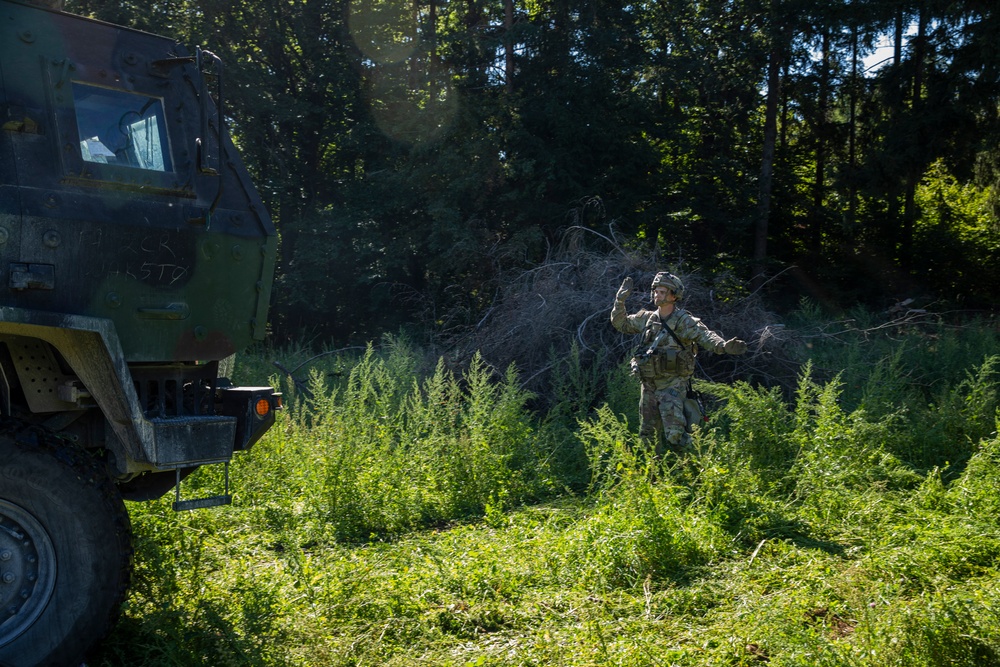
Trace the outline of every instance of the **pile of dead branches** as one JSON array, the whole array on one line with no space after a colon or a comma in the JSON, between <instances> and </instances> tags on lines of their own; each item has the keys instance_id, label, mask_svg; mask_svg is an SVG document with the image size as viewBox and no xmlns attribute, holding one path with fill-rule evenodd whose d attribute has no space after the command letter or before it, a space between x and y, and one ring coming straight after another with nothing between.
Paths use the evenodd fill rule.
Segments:
<instances>
[{"instance_id":1,"label":"pile of dead branches","mask_svg":"<svg viewBox=\"0 0 1000 667\"><path fill-rule=\"evenodd\" d=\"M721 383L741 379L769 385L793 383L798 371L793 349L797 344L774 315L766 310L757 295L729 276L704 276L663 260L655 251L643 254L628 250L612 235L606 236L581 228L570 229L544 262L532 268L503 273L497 282L494 301L475 325L451 334L445 342L453 359L469 359L476 351L500 373L514 363L526 387L545 396L554 359L571 351L575 345L588 364L602 364L608 371L630 358L638 342L637 337L620 334L610 325L610 312L616 292L626 276L632 276L635 288L626 303L629 313L652 307L648 289L656 272L667 269L682 278L687 292L682 306L726 338L736 336L748 342L750 352L738 358L707 353L700 354L698 377Z\"/></svg>"}]
</instances>

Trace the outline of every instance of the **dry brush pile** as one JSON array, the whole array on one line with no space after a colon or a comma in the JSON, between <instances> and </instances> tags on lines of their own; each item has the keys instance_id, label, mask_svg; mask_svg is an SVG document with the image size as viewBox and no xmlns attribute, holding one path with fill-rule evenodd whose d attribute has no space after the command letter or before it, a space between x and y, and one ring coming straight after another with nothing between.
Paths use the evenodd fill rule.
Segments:
<instances>
[{"instance_id":1,"label":"dry brush pile","mask_svg":"<svg viewBox=\"0 0 1000 667\"><path fill-rule=\"evenodd\" d=\"M616 292L626 276L632 276L635 287L626 304L630 313L653 306L649 299L649 286L656 271L669 270L681 277L687 290L682 306L726 338L736 336L748 342L749 352L740 358L701 353L697 378L726 383L738 379L769 385L792 386L799 370L793 348L799 345L794 336L764 307L761 298L729 275L705 276L666 262L657 252L642 253L626 249L617 239L577 227L570 229L544 262L532 268L503 273L497 281L494 300L477 323L440 339L454 361L467 361L476 351L501 374L511 363L517 368L526 387L544 396L550 382L549 373L575 346L588 365L598 364L605 373L630 358L637 344L637 337L620 334L610 325L610 312ZM602 249L594 249L593 239L599 239Z\"/></svg>"}]
</instances>

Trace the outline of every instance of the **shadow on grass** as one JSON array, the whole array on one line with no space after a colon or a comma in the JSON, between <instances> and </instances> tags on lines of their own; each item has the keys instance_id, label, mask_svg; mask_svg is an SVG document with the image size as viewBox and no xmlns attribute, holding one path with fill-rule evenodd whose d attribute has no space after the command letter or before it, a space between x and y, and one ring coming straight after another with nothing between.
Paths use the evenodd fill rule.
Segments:
<instances>
[{"instance_id":1,"label":"shadow on grass","mask_svg":"<svg viewBox=\"0 0 1000 667\"><path fill-rule=\"evenodd\" d=\"M289 664L263 650L262 643L275 641L274 635L256 636L246 634L225 618L222 606L215 602L200 600L193 611L179 610L168 602L158 609L147 609L138 617L129 615L127 610L109 635L90 655L87 662L89 666L114 667L125 665L132 667L273 667L277 665Z\"/></svg>"}]
</instances>

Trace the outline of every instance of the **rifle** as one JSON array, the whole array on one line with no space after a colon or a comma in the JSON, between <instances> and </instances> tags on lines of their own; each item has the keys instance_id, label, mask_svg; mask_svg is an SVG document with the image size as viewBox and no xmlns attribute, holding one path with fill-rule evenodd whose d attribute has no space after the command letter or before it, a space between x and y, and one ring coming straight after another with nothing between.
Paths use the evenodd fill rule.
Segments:
<instances>
[{"instance_id":1,"label":"rifle","mask_svg":"<svg viewBox=\"0 0 1000 667\"><path fill-rule=\"evenodd\" d=\"M637 351L633 356L630 362L630 370L632 375L639 375L639 365L648 360L654 353L661 340L668 334L669 328L664 324L659 332L651 342L647 349Z\"/></svg>"}]
</instances>

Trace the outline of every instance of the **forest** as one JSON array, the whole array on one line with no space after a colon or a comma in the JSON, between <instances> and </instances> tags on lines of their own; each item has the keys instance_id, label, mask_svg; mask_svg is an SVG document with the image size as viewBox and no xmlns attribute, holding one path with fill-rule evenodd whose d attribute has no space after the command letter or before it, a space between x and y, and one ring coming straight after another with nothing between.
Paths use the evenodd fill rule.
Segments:
<instances>
[{"instance_id":1,"label":"forest","mask_svg":"<svg viewBox=\"0 0 1000 667\"><path fill-rule=\"evenodd\" d=\"M231 129L281 233L280 266L271 319L272 340L283 343L306 336L340 345L361 343L402 328L431 334L477 323L512 277L545 263L570 229L584 229L650 256L665 269L731 277L781 312L795 307L804 296L834 311L859 303L879 309L907 299L943 310L984 310L996 305L998 226L1000 55L1000 8L988 0L669 0L627 3L600 0L67 0L66 9L211 48L225 63L223 94ZM596 300L607 301L621 277L611 276Z\"/></svg>"}]
</instances>

